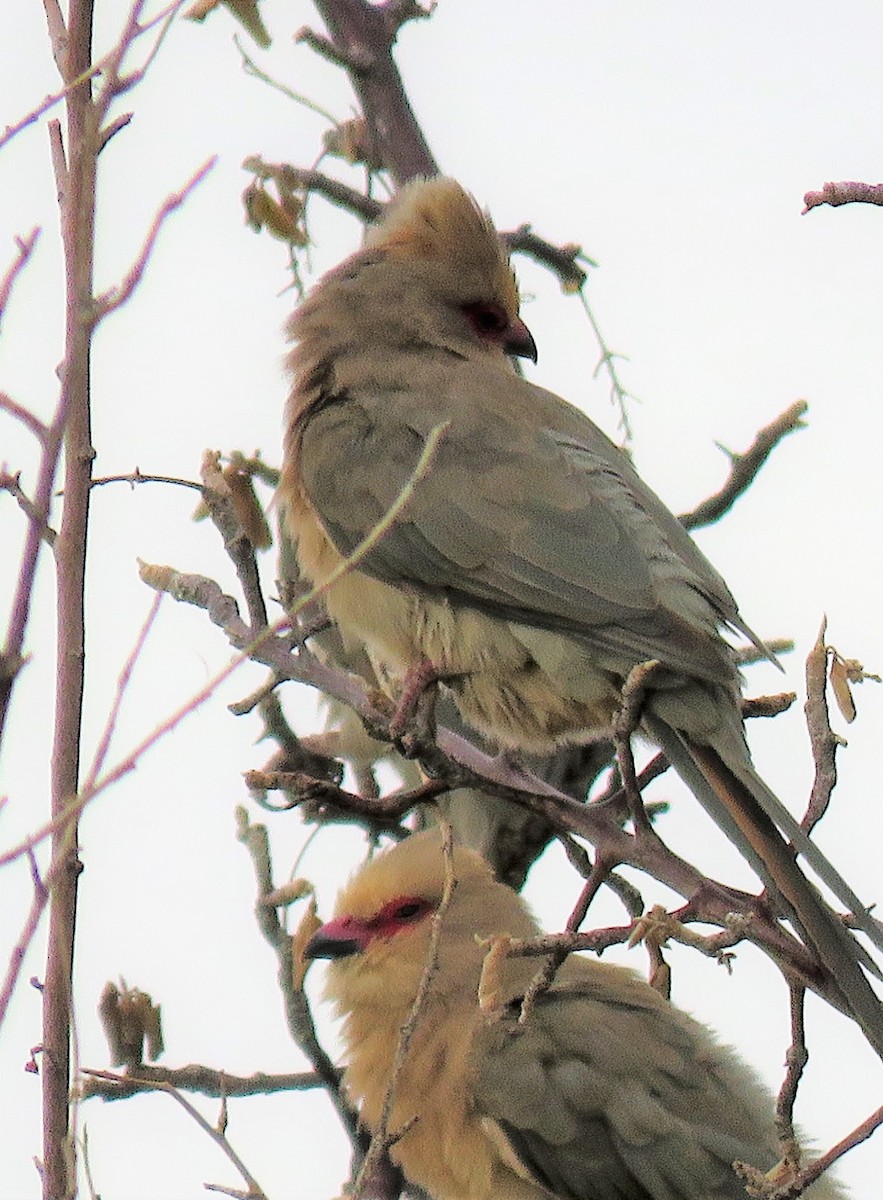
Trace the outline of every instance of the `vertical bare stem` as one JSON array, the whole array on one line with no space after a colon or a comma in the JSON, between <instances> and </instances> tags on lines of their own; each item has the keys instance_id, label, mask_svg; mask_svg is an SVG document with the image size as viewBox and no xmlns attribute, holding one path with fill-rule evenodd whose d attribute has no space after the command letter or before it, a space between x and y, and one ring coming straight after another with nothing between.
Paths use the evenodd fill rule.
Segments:
<instances>
[{"instance_id":1,"label":"vertical bare stem","mask_svg":"<svg viewBox=\"0 0 883 1200\"><path fill-rule=\"evenodd\" d=\"M57 816L78 789L85 646L84 582L92 459L90 416L90 353L91 343L96 162L98 142L90 79L86 79L70 91L67 101L66 169L59 197L66 272L66 344L61 376L62 403L66 414L64 437L65 464L63 513L55 546L57 562L57 646L55 730L52 761L52 815ZM76 822L72 819L53 835L52 858L57 870L50 907L49 942L44 990L43 1054L44 1200L61 1200L74 1194L76 1185L69 1123L71 988L79 865ZM90 66L94 0L70 0L64 83L80 76Z\"/></svg>"}]
</instances>

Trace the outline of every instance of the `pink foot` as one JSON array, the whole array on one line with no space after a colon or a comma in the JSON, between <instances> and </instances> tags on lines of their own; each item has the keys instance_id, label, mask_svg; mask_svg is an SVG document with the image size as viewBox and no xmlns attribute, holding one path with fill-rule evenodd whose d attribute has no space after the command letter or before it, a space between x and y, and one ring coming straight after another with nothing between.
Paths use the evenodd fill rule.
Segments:
<instances>
[{"instance_id":1,"label":"pink foot","mask_svg":"<svg viewBox=\"0 0 883 1200\"><path fill-rule=\"evenodd\" d=\"M395 711L389 723L389 735L394 740L398 740L419 713L422 722L429 728L435 704L435 685L439 678L438 670L429 660L424 658L408 669Z\"/></svg>"}]
</instances>

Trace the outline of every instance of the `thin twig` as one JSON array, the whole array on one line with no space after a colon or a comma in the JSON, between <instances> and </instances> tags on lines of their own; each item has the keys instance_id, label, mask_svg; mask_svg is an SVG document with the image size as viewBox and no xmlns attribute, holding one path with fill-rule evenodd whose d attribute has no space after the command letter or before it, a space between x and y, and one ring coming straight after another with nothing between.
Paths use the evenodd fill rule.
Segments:
<instances>
[{"instance_id":1,"label":"thin twig","mask_svg":"<svg viewBox=\"0 0 883 1200\"><path fill-rule=\"evenodd\" d=\"M91 485L93 489L109 484L123 482L134 486L145 483L163 483L201 491L203 485L197 481L178 477L142 473L138 467L131 473L92 478Z\"/></svg>"},{"instance_id":2,"label":"thin twig","mask_svg":"<svg viewBox=\"0 0 883 1200\"><path fill-rule=\"evenodd\" d=\"M41 878L32 851L29 854L34 891L32 901L20 935L10 953L6 973L0 993L0 1027L2 1027L28 949L33 942L40 919L48 901L53 872L51 866L45 880Z\"/></svg>"},{"instance_id":3,"label":"thin twig","mask_svg":"<svg viewBox=\"0 0 883 1200\"><path fill-rule=\"evenodd\" d=\"M730 460L730 473L723 487L715 494L705 500L689 513L680 515L679 520L689 530L710 525L720 519L749 487L772 452L787 435L805 427L803 418L808 410L807 402L799 399L767 426L760 430L749 448L741 453L735 453L720 447Z\"/></svg>"},{"instance_id":4,"label":"thin twig","mask_svg":"<svg viewBox=\"0 0 883 1200\"><path fill-rule=\"evenodd\" d=\"M811 832L827 810L837 779L836 753L840 743L830 724L826 694L828 651L825 641L827 618L823 618L816 641L807 657L805 671L807 697L804 709L815 769L814 779L806 813L801 823L807 833Z\"/></svg>"},{"instance_id":5,"label":"thin twig","mask_svg":"<svg viewBox=\"0 0 883 1200\"><path fill-rule=\"evenodd\" d=\"M606 342L584 289L580 288L580 299L600 351L600 356L593 373L595 379L602 370L606 370L610 380L610 398L619 410L619 425L625 441L630 443L632 436L632 429L628 413L628 400L634 398L622 384L615 366L615 359L624 359L624 356L610 349Z\"/></svg>"},{"instance_id":6,"label":"thin twig","mask_svg":"<svg viewBox=\"0 0 883 1200\"><path fill-rule=\"evenodd\" d=\"M15 237L18 254L0 281L0 325L14 284L20 273L32 255L41 231L39 227L35 227L25 238ZM22 415L20 419L26 419Z\"/></svg>"},{"instance_id":7,"label":"thin twig","mask_svg":"<svg viewBox=\"0 0 883 1200\"><path fill-rule=\"evenodd\" d=\"M88 791L94 787L95 781L103 767L116 726L123 700L135 667L143 651L146 641L158 615L163 597L163 593L157 593L154 597L148 613L131 651L118 678L113 701L89 771L83 783L84 790Z\"/></svg>"},{"instance_id":8,"label":"thin twig","mask_svg":"<svg viewBox=\"0 0 883 1200\"><path fill-rule=\"evenodd\" d=\"M658 660L652 659L638 664L631 669L622 689L622 702L614 715L612 727L614 746L625 793L636 833L648 832L651 827L638 784L631 739L640 722L642 705L652 678L660 664Z\"/></svg>"},{"instance_id":9,"label":"thin twig","mask_svg":"<svg viewBox=\"0 0 883 1200\"><path fill-rule=\"evenodd\" d=\"M143 1078L136 1081L144 1084L144 1089L162 1092L172 1097L223 1152L242 1177L248 1188L248 1198L255 1200L267 1200L266 1194L233 1148L222 1129L213 1126L190 1101L185 1098L177 1088L164 1081ZM107 1071L91 1070L87 1073L92 1077L124 1085L132 1081L130 1076Z\"/></svg>"},{"instance_id":10,"label":"thin twig","mask_svg":"<svg viewBox=\"0 0 883 1200\"><path fill-rule=\"evenodd\" d=\"M36 436L39 441L44 442L46 437L47 427L32 412L21 405L5 393L0 392L0 409L8 413L23 424Z\"/></svg>"},{"instance_id":11,"label":"thin twig","mask_svg":"<svg viewBox=\"0 0 883 1200\"><path fill-rule=\"evenodd\" d=\"M141 252L121 282L94 299L92 323L97 325L103 318L126 302L140 283L160 230L170 214L183 205L196 186L201 182L217 162L216 154L202 164L180 190L168 196L156 214L143 244Z\"/></svg>"},{"instance_id":12,"label":"thin twig","mask_svg":"<svg viewBox=\"0 0 883 1200\"><path fill-rule=\"evenodd\" d=\"M539 998L551 985L557 972L573 948L564 943L552 952L541 969L531 981L522 1000L517 1024L522 1027L529 1021L532 1012ZM575 935L587 912L592 901L608 877L615 863L599 853L596 858L588 878L567 923L565 936Z\"/></svg>"},{"instance_id":13,"label":"thin twig","mask_svg":"<svg viewBox=\"0 0 883 1200\"><path fill-rule=\"evenodd\" d=\"M296 103L326 120L333 126L337 126L339 122L337 118L306 95L297 92L270 76L257 65L243 46L238 34L233 37L234 44L241 57L243 70L245 74L256 79L277 90Z\"/></svg>"},{"instance_id":14,"label":"thin twig","mask_svg":"<svg viewBox=\"0 0 883 1200\"><path fill-rule=\"evenodd\" d=\"M809 1058L805 1036L804 1009L805 989L793 984L789 989L791 1024L791 1043L786 1055L786 1073L776 1100L776 1126L783 1157L798 1169L800 1165L799 1150L793 1124L794 1108L800 1081Z\"/></svg>"},{"instance_id":15,"label":"thin twig","mask_svg":"<svg viewBox=\"0 0 883 1200\"><path fill-rule=\"evenodd\" d=\"M133 1071L109 1079L105 1072L83 1068L80 1073L84 1078L77 1087L77 1097L82 1100L97 1097L110 1101L127 1098L138 1093L154 1090L157 1083L164 1083L188 1092L197 1092L210 1098L239 1097L276 1094L282 1092L312 1090L324 1085L320 1076L314 1071L283 1074L267 1074L259 1071L249 1076L238 1076L199 1064L176 1068L140 1063Z\"/></svg>"},{"instance_id":16,"label":"thin twig","mask_svg":"<svg viewBox=\"0 0 883 1200\"><path fill-rule=\"evenodd\" d=\"M456 885L454 871L452 829L440 813L438 819L442 835L442 846L444 858L444 879L441 899L433 916L426 962L414 1000L401 1032L392 1064L389 1081L378 1121L373 1131L370 1146L359 1171L351 1195L354 1200L358 1200L364 1193L367 1182L371 1180L381 1157L395 1141L403 1135L404 1129L390 1132L389 1126L400 1076L406 1060L412 1038L424 1012L430 988L438 967L440 938L444 919Z\"/></svg>"},{"instance_id":17,"label":"thin twig","mask_svg":"<svg viewBox=\"0 0 883 1200\"><path fill-rule=\"evenodd\" d=\"M56 531L43 521L41 515L32 501L22 489L20 483L20 473L10 474L4 471L0 471L0 491L5 491L12 495L21 510L29 521L37 525L40 529L42 538L50 547L54 544L56 537Z\"/></svg>"},{"instance_id":18,"label":"thin twig","mask_svg":"<svg viewBox=\"0 0 883 1200\"><path fill-rule=\"evenodd\" d=\"M872 1114L832 1148L803 1170L791 1185L774 1193L770 1200L792 1200L803 1193L807 1187L821 1177L833 1164L850 1150L869 1138L883 1123L883 1106Z\"/></svg>"},{"instance_id":19,"label":"thin twig","mask_svg":"<svg viewBox=\"0 0 883 1200\"><path fill-rule=\"evenodd\" d=\"M294 987L293 941L280 922L276 906L263 902L276 892L273 876L268 834L265 825L250 823L244 807L237 809L237 838L245 847L251 858L256 880L258 901L255 907L255 915L260 931L277 956L279 985L285 1007L288 1028L293 1040L307 1058L334 1105L355 1149L361 1153L364 1148L357 1115L350 1106L341 1089L341 1075L318 1040L308 1001L302 989Z\"/></svg>"}]
</instances>

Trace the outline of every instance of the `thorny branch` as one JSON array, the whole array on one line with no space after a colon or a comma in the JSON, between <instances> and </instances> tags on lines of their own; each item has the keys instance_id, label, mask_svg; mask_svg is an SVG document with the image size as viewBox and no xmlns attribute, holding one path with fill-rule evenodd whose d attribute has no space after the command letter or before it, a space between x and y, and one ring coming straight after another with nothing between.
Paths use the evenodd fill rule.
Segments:
<instances>
[{"instance_id":1,"label":"thorny branch","mask_svg":"<svg viewBox=\"0 0 883 1200\"><path fill-rule=\"evenodd\" d=\"M728 479L717 493L705 500L689 513L682 514L679 519L686 528L691 530L709 525L720 519L740 496L746 492L772 452L787 435L805 427L803 418L808 410L808 403L799 399L772 422L757 433L750 447L742 453L737 453L721 448L730 460L730 471Z\"/></svg>"},{"instance_id":2,"label":"thorny branch","mask_svg":"<svg viewBox=\"0 0 883 1200\"><path fill-rule=\"evenodd\" d=\"M576 833L604 849L612 861L638 866L690 899L691 919L726 926L729 912L742 911L751 917L750 938L768 951L786 972L831 999L831 991L802 946L771 918L756 898L710 881L684 860L673 854L652 830L644 835L626 833L613 813L598 805L585 806L504 759L492 759L462 738L441 727L435 742L415 742L413 752L431 777L443 781L448 788L477 787L539 813L558 831ZM291 679L309 683L355 709L378 740L387 739L388 714L376 707L363 685L355 677L319 661L302 648L292 655L286 640L272 630L252 652L252 657L272 668L280 680ZM250 629L239 616L235 600L223 594L215 582L199 576L183 576L166 568L164 578L151 578L152 586L160 586L182 600L205 608L212 620L221 626L235 647L248 646ZM364 805L375 819L386 805L383 816L402 816L396 797L379 800L356 797L320 780L325 795L333 798L333 806L358 812ZM309 798L315 807L317 792L309 792Z\"/></svg>"},{"instance_id":3,"label":"thorny branch","mask_svg":"<svg viewBox=\"0 0 883 1200\"><path fill-rule=\"evenodd\" d=\"M150 1080L143 1076L140 1081L144 1086L143 1090L150 1090L162 1092L172 1097L221 1150L239 1173L248 1188L247 1200L267 1200L267 1195L234 1149L226 1135L226 1120L223 1115L216 1125L212 1125L186 1097L171 1083L158 1079ZM127 1076L105 1071L91 1070L86 1073L93 1078L124 1086L129 1080ZM230 1194L229 1189L221 1188L216 1185L207 1185L213 1190L224 1191Z\"/></svg>"}]
</instances>

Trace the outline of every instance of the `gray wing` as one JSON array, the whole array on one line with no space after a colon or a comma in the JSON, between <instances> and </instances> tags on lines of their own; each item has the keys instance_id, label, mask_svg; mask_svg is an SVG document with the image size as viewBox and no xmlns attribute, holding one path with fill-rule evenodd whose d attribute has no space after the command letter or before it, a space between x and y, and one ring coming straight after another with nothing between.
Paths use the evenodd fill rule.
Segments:
<instances>
[{"instance_id":1,"label":"gray wing","mask_svg":"<svg viewBox=\"0 0 883 1200\"><path fill-rule=\"evenodd\" d=\"M764 1121L750 1109L757 1101L757 1090L710 1040L698 1041L689 1022L674 1011L622 998L585 996L565 988L542 996L524 1030L515 1029L515 1017L494 1024L481 1033L476 1058L481 1064L475 1086L476 1105L483 1116L494 1124L529 1175L563 1200L744 1200L744 1186L730 1168L736 1158L767 1169L777 1160Z\"/></svg>"},{"instance_id":2,"label":"gray wing","mask_svg":"<svg viewBox=\"0 0 883 1200\"><path fill-rule=\"evenodd\" d=\"M490 380L505 391L505 403L495 404L486 387L482 404L450 387L440 398L408 391L332 396L309 414L302 431L301 473L306 492L337 549L348 555L385 515L413 473L431 428L445 420L451 421L428 473L422 478L400 519L363 561L361 569L383 580L447 595L513 621L569 632L595 647L639 662L654 656L675 669L717 682L732 679L733 667L716 631L721 622L742 628L731 594L680 524L635 473L626 457L584 416L563 401L514 377Z\"/></svg>"}]
</instances>

